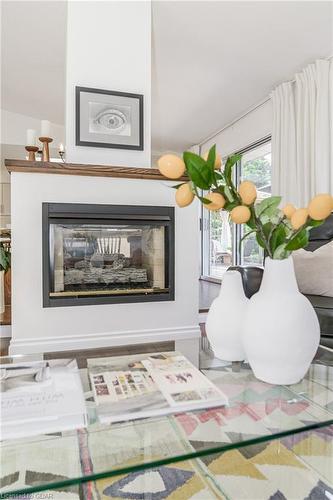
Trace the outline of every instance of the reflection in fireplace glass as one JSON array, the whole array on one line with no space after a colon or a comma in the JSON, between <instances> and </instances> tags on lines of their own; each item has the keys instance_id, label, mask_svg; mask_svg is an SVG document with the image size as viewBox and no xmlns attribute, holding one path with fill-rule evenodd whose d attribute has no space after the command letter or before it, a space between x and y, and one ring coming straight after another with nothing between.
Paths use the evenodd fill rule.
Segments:
<instances>
[{"instance_id":1,"label":"reflection in fireplace glass","mask_svg":"<svg viewBox=\"0 0 333 500\"><path fill-rule=\"evenodd\" d=\"M82 224L50 224L51 248L53 247L53 269L51 279L51 297L82 296L103 295L150 294L168 292L168 285L166 275L165 236L165 227L154 223L148 225L132 224L128 225Z\"/></svg>"}]
</instances>

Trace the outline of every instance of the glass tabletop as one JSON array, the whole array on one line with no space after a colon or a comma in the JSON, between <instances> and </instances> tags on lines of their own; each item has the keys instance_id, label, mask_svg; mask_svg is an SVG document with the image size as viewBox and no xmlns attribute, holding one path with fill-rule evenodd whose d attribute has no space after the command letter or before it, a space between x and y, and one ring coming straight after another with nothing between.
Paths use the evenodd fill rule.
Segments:
<instances>
[{"instance_id":1,"label":"glass tabletop","mask_svg":"<svg viewBox=\"0 0 333 500\"><path fill-rule=\"evenodd\" d=\"M202 372L221 389L228 399L228 404L221 407L179 414L106 425L101 425L98 421L86 366L87 357L77 358L89 419L88 427L76 430L3 441L0 445L1 467L0 498L62 488L119 475L168 465L267 442L309 431L329 428L333 423L333 352L326 349L320 349L306 376L300 383L289 386L275 386L256 380L248 363L235 363L206 359L201 368ZM0 357L0 363L24 362L43 359L43 355Z\"/></svg>"}]
</instances>

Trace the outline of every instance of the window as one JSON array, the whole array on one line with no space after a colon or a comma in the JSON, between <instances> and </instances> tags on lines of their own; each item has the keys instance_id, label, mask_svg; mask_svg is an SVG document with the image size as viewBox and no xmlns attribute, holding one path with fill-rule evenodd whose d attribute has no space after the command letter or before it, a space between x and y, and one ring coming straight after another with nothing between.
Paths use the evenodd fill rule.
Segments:
<instances>
[{"instance_id":1,"label":"window","mask_svg":"<svg viewBox=\"0 0 333 500\"><path fill-rule=\"evenodd\" d=\"M247 227L233 225L229 220L229 213L224 211L216 212L211 212L202 207L202 274L203 278L221 279L227 268L231 265L261 265L263 261L263 250L256 242L255 235L251 235L242 242L241 246L239 243L243 235L243 230ZM235 181L237 184L243 180L250 180L256 184L258 196L258 201L271 195L271 142L267 139L248 148L242 152L242 159L236 166L234 171L235 177Z\"/></svg>"},{"instance_id":2,"label":"window","mask_svg":"<svg viewBox=\"0 0 333 500\"><path fill-rule=\"evenodd\" d=\"M245 180L250 180L256 185L257 191L257 202L271 195L271 142L267 142L252 149L243 154L238 171L240 177L240 181ZM261 265L263 261L263 249L258 245L254 233L247 237L241 245L238 264L245 265L257 264ZM243 236L245 227L241 225L239 233L241 238Z\"/></svg>"}]
</instances>

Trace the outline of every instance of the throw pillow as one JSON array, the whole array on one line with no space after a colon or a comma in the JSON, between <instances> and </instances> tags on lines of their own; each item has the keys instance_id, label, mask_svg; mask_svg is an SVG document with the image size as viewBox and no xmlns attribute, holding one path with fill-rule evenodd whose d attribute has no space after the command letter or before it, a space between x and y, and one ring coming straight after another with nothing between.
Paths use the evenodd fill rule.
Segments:
<instances>
[{"instance_id":1,"label":"throw pillow","mask_svg":"<svg viewBox=\"0 0 333 500\"><path fill-rule=\"evenodd\" d=\"M299 289L302 293L307 294L333 297L333 241L322 246L313 252L302 249L296 251L292 253L294 264L296 277Z\"/></svg>"}]
</instances>

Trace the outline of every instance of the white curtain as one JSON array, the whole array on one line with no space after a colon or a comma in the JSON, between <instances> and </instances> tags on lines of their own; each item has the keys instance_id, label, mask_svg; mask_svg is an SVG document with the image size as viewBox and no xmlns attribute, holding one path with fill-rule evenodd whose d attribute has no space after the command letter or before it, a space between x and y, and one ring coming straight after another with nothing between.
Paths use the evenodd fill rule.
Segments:
<instances>
[{"instance_id":1,"label":"white curtain","mask_svg":"<svg viewBox=\"0 0 333 500\"><path fill-rule=\"evenodd\" d=\"M291 202L300 207L307 205L311 197L316 194L328 192L333 193L333 60L319 60L311 64L295 77L295 81L281 84L271 94L273 110L272 151L272 193L282 195L284 203Z\"/></svg>"}]
</instances>

